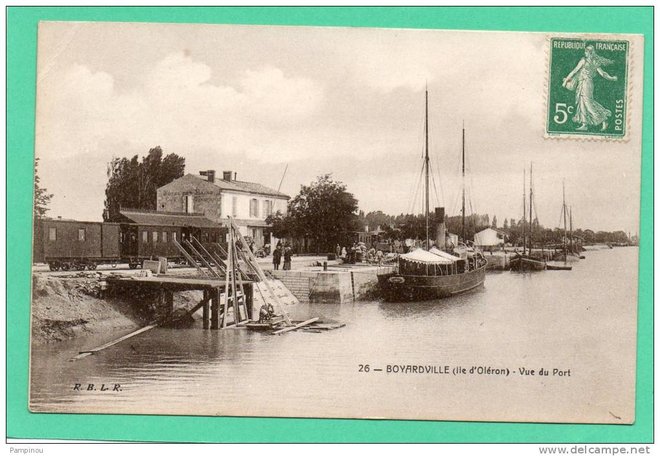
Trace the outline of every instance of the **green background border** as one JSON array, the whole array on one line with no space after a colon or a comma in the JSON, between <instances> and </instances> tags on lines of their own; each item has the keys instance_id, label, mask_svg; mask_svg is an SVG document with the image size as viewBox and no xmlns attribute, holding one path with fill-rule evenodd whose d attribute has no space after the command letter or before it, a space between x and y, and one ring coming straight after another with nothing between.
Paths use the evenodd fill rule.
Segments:
<instances>
[{"instance_id":1,"label":"green background border","mask_svg":"<svg viewBox=\"0 0 660 456\"><path fill-rule=\"evenodd\" d=\"M652 442L653 421L653 140L652 136L653 114L653 7L412 7L220 7L9 7L7 12L7 261L11 268L7 268L7 435L13 438L212 442L557 442ZM348 420L340 419L304 419L35 414L27 410L29 336L30 246L34 136L36 44L37 25L39 20L166 22L415 28L568 32L632 33L645 35L642 181L641 196L639 321L638 334L636 421L634 425L584 425Z\"/></svg>"}]
</instances>

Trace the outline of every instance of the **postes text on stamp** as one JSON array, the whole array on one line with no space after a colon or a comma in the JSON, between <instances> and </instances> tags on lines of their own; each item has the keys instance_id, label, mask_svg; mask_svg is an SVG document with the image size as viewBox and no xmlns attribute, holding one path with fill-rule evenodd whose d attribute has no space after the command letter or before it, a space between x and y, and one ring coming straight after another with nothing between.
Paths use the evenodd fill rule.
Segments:
<instances>
[{"instance_id":1,"label":"postes text on stamp","mask_svg":"<svg viewBox=\"0 0 660 456\"><path fill-rule=\"evenodd\" d=\"M546 136L551 137L626 139L628 115L628 77L630 46L628 41L618 40L552 37L549 41L549 66L547 102Z\"/></svg>"}]
</instances>

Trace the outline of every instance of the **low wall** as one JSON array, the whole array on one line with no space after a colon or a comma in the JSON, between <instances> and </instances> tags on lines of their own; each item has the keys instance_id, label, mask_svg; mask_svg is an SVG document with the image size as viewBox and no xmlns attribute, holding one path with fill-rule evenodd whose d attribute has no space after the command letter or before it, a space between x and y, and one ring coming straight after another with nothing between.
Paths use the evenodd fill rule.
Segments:
<instances>
[{"instance_id":1,"label":"low wall","mask_svg":"<svg viewBox=\"0 0 660 456\"><path fill-rule=\"evenodd\" d=\"M311 271L284 271L280 270L272 272L273 276L280 280L301 303L340 303L352 302L371 297L378 283L377 274L389 272L391 267L357 267L355 268L344 268L325 271L321 270Z\"/></svg>"}]
</instances>

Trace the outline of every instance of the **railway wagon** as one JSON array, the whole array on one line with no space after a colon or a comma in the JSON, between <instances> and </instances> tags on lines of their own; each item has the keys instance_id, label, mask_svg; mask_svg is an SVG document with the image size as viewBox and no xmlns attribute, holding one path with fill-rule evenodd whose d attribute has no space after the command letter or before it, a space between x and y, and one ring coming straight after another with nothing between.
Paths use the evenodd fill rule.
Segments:
<instances>
[{"instance_id":1,"label":"railway wagon","mask_svg":"<svg viewBox=\"0 0 660 456\"><path fill-rule=\"evenodd\" d=\"M164 212L153 212L129 210L123 210L119 212L127 223L121 223L121 255L131 268L137 267L145 259L160 257L166 257L170 260L183 260L181 253L176 246L175 242L185 246L185 241L189 240L194 237L210 250L219 243L226 250L226 228L208 219L201 214L195 214Z\"/></svg>"},{"instance_id":2,"label":"railway wagon","mask_svg":"<svg viewBox=\"0 0 660 456\"><path fill-rule=\"evenodd\" d=\"M121 210L122 220L117 223L88 222L58 219L39 219L35 230L34 249L34 262L47 262L51 270L94 269L100 264L128 263L130 268L137 268L146 259L165 257L171 261L184 259L176 243L182 245L193 236L203 244L207 250L218 251L218 246L226 247L226 228L208 219L201 214L194 214Z\"/></svg>"},{"instance_id":3,"label":"railway wagon","mask_svg":"<svg viewBox=\"0 0 660 456\"><path fill-rule=\"evenodd\" d=\"M54 219L40 219L35 234L34 262L47 262L52 270L85 269L95 269L97 264L116 262L120 261L120 224L116 223L84 222L72 220Z\"/></svg>"}]
</instances>

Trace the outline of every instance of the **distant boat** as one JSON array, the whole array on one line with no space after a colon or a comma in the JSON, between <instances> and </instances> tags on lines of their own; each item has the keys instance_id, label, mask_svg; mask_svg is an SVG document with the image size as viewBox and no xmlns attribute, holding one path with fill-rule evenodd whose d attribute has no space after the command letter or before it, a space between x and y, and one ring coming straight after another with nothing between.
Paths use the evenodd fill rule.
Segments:
<instances>
[{"instance_id":1,"label":"distant boat","mask_svg":"<svg viewBox=\"0 0 660 456\"><path fill-rule=\"evenodd\" d=\"M582 256L574 251L573 245L572 222L572 208L570 212L570 233L567 229L567 222L569 209L566 204L565 197L565 189L563 184L563 192L562 215L564 227L564 232L562 250L553 256L553 261L560 261L565 263L572 262L577 262Z\"/></svg>"},{"instance_id":2,"label":"distant boat","mask_svg":"<svg viewBox=\"0 0 660 456\"><path fill-rule=\"evenodd\" d=\"M525 230L526 220L526 204L525 200L526 194L525 187L525 177L523 180L523 249L522 253L516 253L510 260L510 269L514 271L524 272L525 271L541 271L546 269L546 262L544 257L539 258L532 256L532 239L533 217L533 196L532 173L532 166L530 163L530 182L529 205L529 243L527 243L527 237ZM529 248L527 249L527 244Z\"/></svg>"},{"instance_id":3,"label":"distant boat","mask_svg":"<svg viewBox=\"0 0 660 456\"><path fill-rule=\"evenodd\" d=\"M458 249L453 254L433 247L429 250L419 249L398 256L395 272L378 275L379 286L384 299L390 301L418 301L445 298L476 289L484 283L487 261L480 251L464 246L459 254ZM428 90L425 96L425 156L424 161L426 198L425 203L426 233L426 247L430 246L429 227L430 220L429 209L429 161L428 138ZM436 232L436 240L441 248L445 248L444 208L435 208L440 222ZM463 147L462 151L463 177L465 176L465 132L463 128ZM463 185L463 202L462 206L463 228L465 224L465 189Z\"/></svg>"},{"instance_id":4,"label":"distant boat","mask_svg":"<svg viewBox=\"0 0 660 456\"><path fill-rule=\"evenodd\" d=\"M564 262L556 261L550 261L546 262L546 269L549 270L572 270L572 266Z\"/></svg>"}]
</instances>

